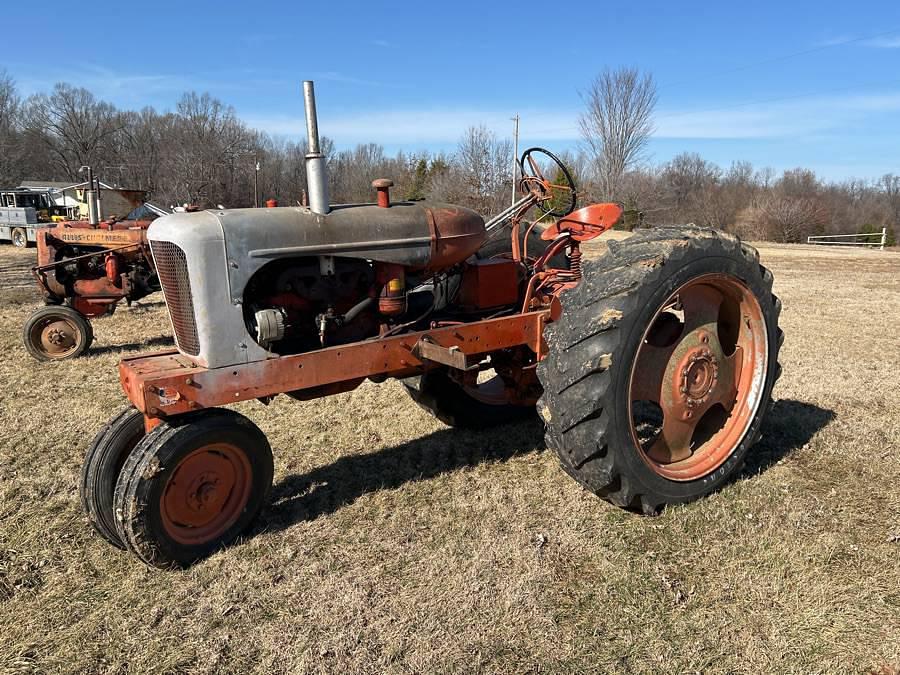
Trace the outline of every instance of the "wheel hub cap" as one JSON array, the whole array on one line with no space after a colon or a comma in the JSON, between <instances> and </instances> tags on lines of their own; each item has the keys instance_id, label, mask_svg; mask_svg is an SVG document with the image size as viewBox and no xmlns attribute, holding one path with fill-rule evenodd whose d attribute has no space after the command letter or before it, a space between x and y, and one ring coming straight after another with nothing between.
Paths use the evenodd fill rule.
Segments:
<instances>
[{"instance_id":1,"label":"wheel hub cap","mask_svg":"<svg viewBox=\"0 0 900 675\"><path fill-rule=\"evenodd\" d=\"M680 369L680 391L689 407L694 407L705 402L716 384L718 377L718 362L712 351L707 348L701 348L689 353Z\"/></svg>"},{"instance_id":2,"label":"wheel hub cap","mask_svg":"<svg viewBox=\"0 0 900 675\"><path fill-rule=\"evenodd\" d=\"M252 471L245 455L233 445L216 445L199 448L183 459L174 469L161 496L162 518L169 535L181 543L196 544L211 540L222 535L237 519L248 501L251 489Z\"/></svg>"},{"instance_id":3,"label":"wheel hub cap","mask_svg":"<svg viewBox=\"0 0 900 675\"><path fill-rule=\"evenodd\" d=\"M670 480L685 481L697 479L709 474L727 460L743 438L756 412L767 370L767 331L761 308L753 292L737 279L726 274L712 274L696 278L686 283L665 301L649 326L636 356L630 383L632 435L643 458L654 472ZM635 402L658 412L645 418L634 418ZM636 431L639 425L647 430L643 442Z\"/></svg>"}]
</instances>

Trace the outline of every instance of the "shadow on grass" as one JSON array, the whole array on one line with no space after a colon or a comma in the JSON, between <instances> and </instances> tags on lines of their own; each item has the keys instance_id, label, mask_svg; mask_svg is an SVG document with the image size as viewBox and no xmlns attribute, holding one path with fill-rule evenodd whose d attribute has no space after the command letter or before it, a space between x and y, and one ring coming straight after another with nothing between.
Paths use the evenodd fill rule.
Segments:
<instances>
[{"instance_id":1,"label":"shadow on grass","mask_svg":"<svg viewBox=\"0 0 900 675\"><path fill-rule=\"evenodd\" d=\"M793 400L778 400L768 413L763 424L761 440L750 450L743 470L738 478L761 473L780 460L806 445L814 435L837 417L833 411L809 403Z\"/></svg>"},{"instance_id":2,"label":"shadow on grass","mask_svg":"<svg viewBox=\"0 0 900 675\"><path fill-rule=\"evenodd\" d=\"M503 462L518 454L544 450L543 426L536 417L526 422L498 427L478 432L454 429L444 429L397 446L384 448L376 452L342 457L331 464L317 468L305 474L288 476L272 488L271 507L265 510L256 531L280 531L301 520L310 520L333 512L370 492L397 488L409 482L431 479L443 473L487 462Z\"/></svg>"},{"instance_id":3,"label":"shadow on grass","mask_svg":"<svg viewBox=\"0 0 900 675\"><path fill-rule=\"evenodd\" d=\"M170 347L174 346L174 339L169 336L157 336L138 342L104 345L89 349L89 354L102 354L106 353L163 346Z\"/></svg>"},{"instance_id":4,"label":"shadow on grass","mask_svg":"<svg viewBox=\"0 0 900 675\"><path fill-rule=\"evenodd\" d=\"M255 531L280 531L301 520L311 520L334 512L365 494L386 489L395 489L409 482L431 479L443 473L486 462L503 462L520 453L544 450L542 423L535 419L525 423L500 427L480 432L445 429L394 447L385 448L373 453L347 456L302 475L290 475L273 487L270 506L265 512ZM782 400L775 403L764 423L762 440L750 451L745 467L735 479L761 473L808 442L820 430L835 418L834 412L811 404L792 400Z\"/></svg>"}]
</instances>

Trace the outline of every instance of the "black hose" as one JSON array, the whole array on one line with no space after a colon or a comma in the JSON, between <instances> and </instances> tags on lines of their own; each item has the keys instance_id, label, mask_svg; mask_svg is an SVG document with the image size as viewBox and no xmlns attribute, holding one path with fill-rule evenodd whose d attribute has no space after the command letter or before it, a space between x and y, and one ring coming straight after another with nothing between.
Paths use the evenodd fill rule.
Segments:
<instances>
[{"instance_id":1,"label":"black hose","mask_svg":"<svg viewBox=\"0 0 900 675\"><path fill-rule=\"evenodd\" d=\"M355 318L362 312L369 307L375 302L375 298L371 297L368 297L355 305L342 316L342 323L346 324L351 322Z\"/></svg>"}]
</instances>

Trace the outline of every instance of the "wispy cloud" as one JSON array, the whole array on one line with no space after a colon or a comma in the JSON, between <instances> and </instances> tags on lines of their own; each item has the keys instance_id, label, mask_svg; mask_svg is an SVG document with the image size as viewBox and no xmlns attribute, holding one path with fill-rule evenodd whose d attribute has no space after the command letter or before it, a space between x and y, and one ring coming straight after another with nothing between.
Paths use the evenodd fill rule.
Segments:
<instances>
[{"instance_id":1,"label":"wispy cloud","mask_svg":"<svg viewBox=\"0 0 900 675\"><path fill-rule=\"evenodd\" d=\"M456 143L469 126L484 126L503 138L510 135L513 124L510 118L515 112L468 108L440 109L379 110L361 111L357 114L337 116L320 114L320 131L344 145L375 140L385 144L433 144ZM578 135L574 132L575 116L545 111L519 111L524 121L522 132L533 138L552 139L570 139ZM258 117L250 116L247 123L274 134L296 136L305 134L305 123L302 116Z\"/></svg>"},{"instance_id":2,"label":"wispy cloud","mask_svg":"<svg viewBox=\"0 0 900 675\"><path fill-rule=\"evenodd\" d=\"M730 109L726 107L695 110L662 109L656 116L656 137L662 139L749 139L808 138L832 131L849 128L864 128L866 120L877 115L900 112L900 92L839 96L820 96ZM472 108L442 109L362 110L358 114L338 116L321 115L320 122L322 132L344 145L375 140L387 145L451 144L457 142L469 126L484 126L501 137L510 136L512 111ZM579 111L561 112L557 110L519 110L522 119L521 132L524 139L570 141L580 137L577 121ZM306 128L302 116L250 117L247 121L251 125L277 135L302 136Z\"/></svg>"},{"instance_id":3,"label":"wispy cloud","mask_svg":"<svg viewBox=\"0 0 900 675\"><path fill-rule=\"evenodd\" d=\"M236 79L233 72L226 73L183 74L160 72L127 72L90 63L72 63L64 67L40 68L26 67L21 64L11 64L16 71L28 74L15 76L18 89L24 96L51 91L56 83L63 82L90 90L97 98L112 102L119 106L142 107L146 105L171 106L181 93L189 91L208 91L225 99L236 92L257 91L262 86L285 86L289 82L262 77Z\"/></svg>"},{"instance_id":4,"label":"wispy cloud","mask_svg":"<svg viewBox=\"0 0 900 675\"><path fill-rule=\"evenodd\" d=\"M893 35L888 33L873 37L868 37L850 34L842 34L833 36L820 41L816 44L816 48L831 47L845 45L856 45L864 47L883 49L895 49L900 48L900 35ZM899 31L892 31L893 34Z\"/></svg>"},{"instance_id":5,"label":"wispy cloud","mask_svg":"<svg viewBox=\"0 0 900 675\"><path fill-rule=\"evenodd\" d=\"M869 116L900 112L900 91L878 94L854 94L838 96L818 96L789 101L758 104L737 109L725 107L698 111L661 111L657 118L656 137L665 138L731 139L770 138L800 138L855 125L859 128Z\"/></svg>"},{"instance_id":6,"label":"wispy cloud","mask_svg":"<svg viewBox=\"0 0 900 675\"><path fill-rule=\"evenodd\" d=\"M396 84L356 77L333 71L327 71L325 72L317 72L311 73L309 79L327 81L348 84L375 87L399 87Z\"/></svg>"},{"instance_id":7,"label":"wispy cloud","mask_svg":"<svg viewBox=\"0 0 900 675\"><path fill-rule=\"evenodd\" d=\"M900 36L890 37L875 38L861 42L861 44L870 47L882 49L900 49Z\"/></svg>"},{"instance_id":8,"label":"wispy cloud","mask_svg":"<svg viewBox=\"0 0 900 675\"><path fill-rule=\"evenodd\" d=\"M380 39L376 39L371 41L372 45L384 48L387 48L393 46L386 40Z\"/></svg>"}]
</instances>

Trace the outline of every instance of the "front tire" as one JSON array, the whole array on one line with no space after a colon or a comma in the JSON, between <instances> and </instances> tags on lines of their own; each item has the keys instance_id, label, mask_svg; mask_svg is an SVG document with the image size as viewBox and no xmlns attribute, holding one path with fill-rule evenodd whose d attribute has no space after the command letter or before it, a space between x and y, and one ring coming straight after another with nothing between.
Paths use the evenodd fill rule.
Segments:
<instances>
[{"instance_id":1,"label":"front tire","mask_svg":"<svg viewBox=\"0 0 900 675\"><path fill-rule=\"evenodd\" d=\"M256 517L267 499L273 476L273 460L270 446L263 432L243 415L224 409L211 409L182 416L170 423L162 422L141 440L128 457L118 479L114 497L117 532L126 547L146 564L163 568L188 566L234 541Z\"/></svg>"},{"instance_id":2,"label":"front tire","mask_svg":"<svg viewBox=\"0 0 900 675\"><path fill-rule=\"evenodd\" d=\"M665 505L692 501L717 489L736 475L757 438L780 370L777 359L783 336L778 326L780 302L772 293L772 274L759 264L758 253L735 237L715 230L687 226L657 228L609 245L609 252L599 260L585 262L582 283L560 294L562 317L546 329L550 352L537 368L545 392L537 407L545 421L548 446L557 450L563 469L595 494L621 507L652 514Z\"/></svg>"},{"instance_id":3,"label":"front tire","mask_svg":"<svg viewBox=\"0 0 900 675\"><path fill-rule=\"evenodd\" d=\"M114 510L114 493L119 475L130 452L145 435L144 416L133 407L128 407L114 417L98 432L87 451L82 470L79 490L82 506L95 530L109 543L122 550L125 546L116 529Z\"/></svg>"},{"instance_id":4,"label":"front tire","mask_svg":"<svg viewBox=\"0 0 900 675\"><path fill-rule=\"evenodd\" d=\"M49 305L39 309L31 315L23 328L23 342L28 352L36 359L42 361L60 360L81 355L89 348L93 340L93 331L90 323L85 316L73 308L62 305Z\"/></svg>"}]
</instances>

